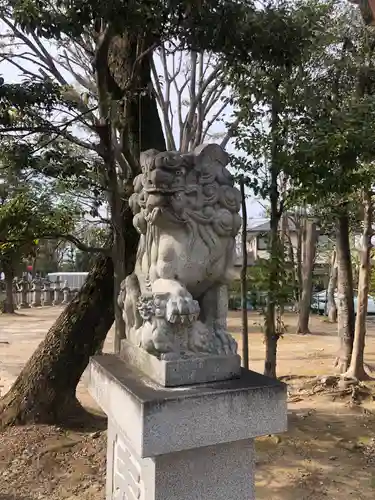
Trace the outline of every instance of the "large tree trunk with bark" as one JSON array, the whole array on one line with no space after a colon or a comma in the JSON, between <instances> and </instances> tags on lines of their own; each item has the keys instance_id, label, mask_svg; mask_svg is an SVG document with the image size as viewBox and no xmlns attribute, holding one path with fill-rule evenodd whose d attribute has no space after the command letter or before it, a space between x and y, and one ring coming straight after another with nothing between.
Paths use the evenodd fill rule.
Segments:
<instances>
[{"instance_id":1,"label":"large tree trunk with bark","mask_svg":"<svg viewBox=\"0 0 375 500\"><path fill-rule=\"evenodd\" d=\"M349 233L349 218L346 205L344 205L341 212L338 217L336 225L336 245L338 268L338 321L339 353L336 361L335 366L339 368L340 373L346 372L350 364L353 346L355 317L353 295L353 283L350 246Z\"/></svg>"},{"instance_id":2,"label":"large tree trunk with bark","mask_svg":"<svg viewBox=\"0 0 375 500\"><path fill-rule=\"evenodd\" d=\"M299 308L299 316L298 320L297 333L302 334L306 334L310 333L309 328L309 323L311 304L313 271L314 267L317 239L317 232L316 223L312 221L306 220L305 222L306 226L304 242L304 253L303 251L304 258L302 268L302 290Z\"/></svg>"},{"instance_id":3,"label":"large tree trunk with bark","mask_svg":"<svg viewBox=\"0 0 375 500\"><path fill-rule=\"evenodd\" d=\"M119 111L122 115L123 125L120 131L120 145L123 151L124 158L132 165L132 174L121 187L116 179L112 180L113 187L110 202L114 232L113 254L115 282L114 290L115 300L115 352L119 352L122 340L125 336L125 327L121 310L118 305L117 300L121 285L126 276L125 263L128 259L126 251L126 242L127 236L122 230L123 213L127 208L127 201L132 193L134 177L140 172L137 162L141 151L153 148L164 152L166 146L162 126L159 116L154 95L150 90L152 86L151 73L151 65L152 51L147 52L152 44L146 37L126 33L112 39L110 48L109 67L118 96L122 98L123 108Z\"/></svg>"},{"instance_id":4,"label":"large tree trunk with bark","mask_svg":"<svg viewBox=\"0 0 375 500\"><path fill-rule=\"evenodd\" d=\"M10 390L0 402L0 427L15 424L23 424L32 422L45 423L65 422L76 415L80 408L75 395L76 387L88 363L89 359L97 350L105 338L113 322L114 315L113 306L113 265L110 257L100 256L80 291L61 314L46 336L25 366Z\"/></svg>"},{"instance_id":5,"label":"large tree trunk with bark","mask_svg":"<svg viewBox=\"0 0 375 500\"><path fill-rule=\"evenodd\" d=\"M337 308L335 298L335 292L337 285L337 275L338 273L337 268L337 264L336 249L332 250L331 260L329 281L327 289L327 310L328 318L329 322L333 323L337 323Z\"/></svg>"},{"instance_id":6,"label":"large tree trunk with bark","mask_svg":"<svg viewBox=\"0 0 375 500\"><path fill-rule=\"evenodd\" d=\"M360 380L370 379L364 368L364 354L366 330L367 311L368 301L368 296L371 268L371 248L372 226L372 201L370 192L365 192L363 198L364 215L363 220L363 233L362 246L360 254L360 263L358 288L357 309L353 347L351 358L350 365L345 375Z\"/></svg>"}]
</instances>

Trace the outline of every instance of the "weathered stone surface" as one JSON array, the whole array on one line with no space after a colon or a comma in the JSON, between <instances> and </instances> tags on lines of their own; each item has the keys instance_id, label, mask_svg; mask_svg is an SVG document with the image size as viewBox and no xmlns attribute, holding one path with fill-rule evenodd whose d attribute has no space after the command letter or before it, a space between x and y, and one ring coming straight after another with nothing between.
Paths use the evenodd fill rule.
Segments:
<instances>
[{"instance_id":1,"label":"weathered stone surface","mask_svg":"<svg viewBox=\"0 0 375 500\"><path fill-rule=\"evenodd\" d=\"M205 447L156 457L155 462L155 500L255 500L254 475L254 443L252 439L245 440Z\"/></svg>"},{"instance_id":2,"label":"weathered stone surface","mask_svg":"<svg viewBox=\"0 0 375 500\"><path fill-rule=\"evenodd\" d=\"M140 458L246 439L266 434L282 432L286 429L287 422L286 409L286 386L278 381L270 379L254 372L243 370L240 378L226 381L175 388L167 388L153 382L136 369L126 364L114 355L94 356L90 361L89 376L89 390L94 398L107 414L110 420L117 422L120 427L124 425L132 447Z\"/></svg>"},{"instance_id":3,"label":"weathered stone surface","mask_svg":"<svg viewBox=\"0 0 375 500\"><path fill-rule=\"evenodd\" d=\"M193 353L205 353L211 355L231 355L237 353L237 344L227 330L226 318L228 310L226 285L232 277L236 235L242 222L238 213L240 206L240 192L234 187L232 178L226 167L229 157L219 145L211 144L198 147L193 153L185 154L174 152L161 153L154 150L147 151L141 155L142 174L138 175L134 182L134 193L129 202L134 214L134 225L141 234L135 272L124 281L119 298L127 327L126 336L129 341L156 356L165 359L179 359Z\"/></svg>"},{"instance_id":4,"label":"weathered stone surface","mask_svg":"<svg viewBox=\"0 0 375 500\"><path fill-rule=\"evenodd\" d=\"M108 434L107 474L106 500L115 500L119 498L147 500L254 500L254 447L252 439L211 446L148 458L140 458L132 448L125 432L116 425L113 421L109 421Z\"/></svg>"},{"instance_id":5,"label":"weathered stone surface","mask_svg":"<svg viewBox=\"0 0 375 500\"><path fill-rule=\"evenodd\" d=\"M171 387L189 385L225 380L241 376L241 361L240 356L236 354L228 355L205 355L183 358L167 360L159 359L128 341L123 340L121 346L120 358L129 364L138 369L156 383L166 387Z\"/></svg>"}]
</instances>

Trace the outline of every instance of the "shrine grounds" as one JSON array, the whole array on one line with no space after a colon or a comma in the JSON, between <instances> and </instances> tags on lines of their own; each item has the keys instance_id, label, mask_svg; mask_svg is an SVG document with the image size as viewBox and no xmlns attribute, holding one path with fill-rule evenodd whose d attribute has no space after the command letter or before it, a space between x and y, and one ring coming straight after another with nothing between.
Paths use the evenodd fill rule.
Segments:
<instances>
[{"instance_id":1,"label":"shrine grounds","mask_svg":"<svg viewBox=\"0 0 375 500\"><path fill-rule=\"evenodd\" d=\"M375 492L375 382L366 383L360 396L360 405L350 388L344 391L325 391L312 381L318 376L333 375L333 363L337 347L336 326L328 323L318 316L311 316L311 335L303 336L295 335L296 316L288 313L284 319L287 333L279 340L278 373L289 385L289 430L285 434L257 439L257 500L323 500L374 499ZM42 426L9 429L0 435L0 500L34 500L43 498L77 500L104 500L106 435L102 428L89 428L78 431ZM13 316L0 315L0 391L4 395L61 310L60 308L47 307L38 309L23 310ZM252 312L249 316L249 345L251 368L262 372L264 351L262 335L262 318ZM369 318L366 348L366 364L375 366L375 318ZM85 376L78 387L78 397L85 406L96 413L101 413L85 389ZM239 342L241 329L239 312L231 312L228 319L229 329ZM113 336L111 331L105 345L105 351L112 352Z\"/></svg>"}]
</instances>

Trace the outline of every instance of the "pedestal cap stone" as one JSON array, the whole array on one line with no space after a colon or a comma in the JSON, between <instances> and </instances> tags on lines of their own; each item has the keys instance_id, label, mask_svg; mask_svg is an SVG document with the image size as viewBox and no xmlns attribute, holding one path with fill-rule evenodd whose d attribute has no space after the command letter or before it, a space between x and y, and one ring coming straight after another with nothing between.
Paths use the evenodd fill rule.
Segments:
<instances>
[{"instance_id":1,"label":"pedestal cap stone","mask_svg":"<svg viewBox=\"0 0 375 500\"><path fill-rule=\"evenodd\" d=\"M232 380L174 388L166 388L154 382L136 368L126 364L117 355L104 355L91 358L89 369L89 389L91 394L112 421L118 426L125 429L132 448L139 457L150 457L207 446L244 440L267 434L283 432L287 427L286 385L257 373L242 369L240 377Z\"/></svg>"}]
</instances>

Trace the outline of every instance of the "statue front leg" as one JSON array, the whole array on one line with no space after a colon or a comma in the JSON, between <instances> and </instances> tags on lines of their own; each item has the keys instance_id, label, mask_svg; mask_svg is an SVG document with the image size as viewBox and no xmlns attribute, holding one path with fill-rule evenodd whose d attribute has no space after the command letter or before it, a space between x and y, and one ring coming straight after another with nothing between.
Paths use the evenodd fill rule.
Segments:
<instances>
[{"instance_id":1,"label":"statue front leg","mask_svg":"<svg viewBox=\"0 0 375 500\"><path fill-rule=\"evenodd\" d=\"M168 279L157 279L152 286L152 293L156 296L161 296L166 297L165 312L166 319L169 323L176 324L185 324L190 323L196 320L200 312L198 301L194 300L192 296L185 287L179 281Z\"/></svg>"},{"instance_id":2,"label":"statue front leg","mask_svg":"<svg viewBox=\"0 0 375 500\"><path fill-rule=\"evenodd\" d=\"M200 301L201 308L200 319L214 338L215 349L218 354L237 354L237 343L229 333L227 329L228 299L228 293L227 286L219 284L213 286L205 292Z\"/></svg>"},{"instance_id":3,"label":"statue front leg","mask_svg":"<svg viewBox=\"0 0 375 500\"><path fill-rule=\"evenodd\" d=\"M152 285L151 290L140 295L137 302L137 308L141 323L130 339L134 342L134 336L137 344L148 352L163 359L176 359L190 355L190 333L192 325L196 321L199 314L199 305L183 285L174 280L166 279L157 279Z\"/></svg>"}]
</instances>

